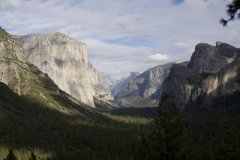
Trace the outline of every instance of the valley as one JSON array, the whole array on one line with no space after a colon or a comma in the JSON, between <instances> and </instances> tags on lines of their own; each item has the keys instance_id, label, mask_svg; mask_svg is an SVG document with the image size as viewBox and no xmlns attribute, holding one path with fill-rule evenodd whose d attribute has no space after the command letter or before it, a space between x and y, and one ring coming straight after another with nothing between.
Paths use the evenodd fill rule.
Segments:
<instances>
[{"instance_id":1,"label":"valley","mask_svg":"<svg viewBox=\"0 0 240 160\"><path fill-rule=\"evenodd\" d=\"M95 67L89 62L87 48L85 44L62 33L44 33L21 36L11 35L0 27L0 160L81 160L156 160L160 159L173 160L202 160L239 159L240 155L239 145L240 141L240 86L239 81L240 77L239 66L240 49L223 42L217 42L215 46L204 43L197 44L190 60L186 62L175 62L163 64L147 69L143 73L132 72L126 77L101 76Z\"/></svg>"},{"instance_id":2,"label":"valley","mask_svg":"<svg viewBox=\"0 0 240 160\"><path fill-rule=\"evenodd\" d=\"M130 117L132 116L114 116L109 113L103 113L90 108L85 108L66 99L60 99L58 100L62 107L67 107L69 104L75 112L73 115L59 112L53 109L48 106L28 98L19 96L14 93L5 85L1 84L1 90L0 97L1 101L0 114L1 134L0 143L0 159L6 158L10 150L13 150L16 159L29 159L32 152L36 157L38 159L115 159L127 159L131 156L134 160L139 153L138 148L141 142L141 136L150 128L151 124L152 118Z\"/></svg>"}]
</instances>

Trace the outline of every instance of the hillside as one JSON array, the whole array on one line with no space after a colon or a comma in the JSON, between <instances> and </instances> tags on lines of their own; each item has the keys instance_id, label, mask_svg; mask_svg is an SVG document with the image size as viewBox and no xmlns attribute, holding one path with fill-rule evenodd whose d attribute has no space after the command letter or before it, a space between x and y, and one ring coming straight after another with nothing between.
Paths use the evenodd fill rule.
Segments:
<instances>
[{"instance_id":1,"label":"hillside","mask_svg":"<svg viewBox=\"0 0 240 160\"><path fill-rule=\"evenodd\" d=\"M98 113L98 112L85 109L63 98L59 98L58 102L62 104L62 107L68 106L75 109L75 114L72 115L60 112L43 104L39 103L39 101L19 96L11 91L7 86L1 83L0 86L0 136L0 159L6 158L10 150L14 150L14 155L19 159L29 159L32 152L39 159L65 159L63 160L72 159L112 159L117 156L120 159L124 159L138 155L138 147L141 142L140 141L139 136L144 133L143 128L149 121L149 119L114 116L107 113Z\"/></svg>"},{"instance_id":2,"label":"hillside","mask_svg":"<svg viewBox=\"0 0 240 160\"><path fill-rule=\"evenodd\" d=\"M100 112L77 100L61 90L58 87L47 75L43 73L36 67L28 62L22 48L12 40L10 35L1 29L0 54L0 70L1 74L0 79L0 153L0 159L4 159L8 156L12 154L18 159L28 159L32 156L42 160L51 159L55 160L64 159L64 160L71 159L112 159L117 156L120 160L138 156L138 148L140 141L139 136L141 136L151 119L136 117L115 116L104 112Z\"/></svg>"}]
</instances>

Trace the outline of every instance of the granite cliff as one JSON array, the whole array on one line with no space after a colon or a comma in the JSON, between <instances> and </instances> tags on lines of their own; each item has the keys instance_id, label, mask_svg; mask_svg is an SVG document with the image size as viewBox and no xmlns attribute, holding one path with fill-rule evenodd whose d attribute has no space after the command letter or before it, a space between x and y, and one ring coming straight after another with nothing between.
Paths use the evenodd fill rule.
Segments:
<instances>
[{"instance_id":1,"label":"granite cliff","mask_svg":"<svg viewBox=\"0 0 240 160\"><path fill-rule=\"evenodd\" d=\"M201 43L196 46L190 62L187 67L182 66L175 64L172 68L168 77L164 83L164 89L163 93L168 94L170 99L178 103L181 108L197 106L212 106L213 102L215 98L223 96L230 95L240 90L239 79L240 81L240 49L225 43L217 42L215 46L210 45L205 43Z\"/></svg>"},{"instance_id":2,"label":"granite cliff","mask_svg":"<svg viewBox=\"0 0 240 160\"><path fill-rule=\"evenodd\" d=\"M48 75L40 71L37 67L30 63L29 63L22 47L17 43L13 39L11 35L6 32L0 26L0 86L3 91L2 95L7 99L7 102L0 98L0 105L1 111L16 111L20 108L15 108L13 107L28 105L16 100L16 95L24 101L28 102L33 106L37 105L44 108L44 107L48 108L52 110L56 110L62 113L70 115L71 114L79 115L80 114L86 118L90 116L84 113L90 113L89 107L83 103L80 102L61 90L53 81ZM9 94L11 90L14 94ZM80 108L83 113L80 113ZM4 92L6 90L9 92Z\"/></svg>"},{"instance_id":3,"label":"granite cliff","mask_svg":"<svg viewBox=\"0 0 240 160\"><path fill-rule=\"evenodd\" d=\"M61 33L47 33L43 34L39 34L22 36L14 36L15 40L18 44L22 46L26 54L28 61L36 66L43 72L47 74L61 89L69 94L75 98L80 100L84 103L89 105L95 108L94 101L94 97L105 101L112 100L112 97L109 91L101 82L99 74L93 66L89 63L87 50L87 46L83 43L69 37Z\"/></svg>"}]
</instances>

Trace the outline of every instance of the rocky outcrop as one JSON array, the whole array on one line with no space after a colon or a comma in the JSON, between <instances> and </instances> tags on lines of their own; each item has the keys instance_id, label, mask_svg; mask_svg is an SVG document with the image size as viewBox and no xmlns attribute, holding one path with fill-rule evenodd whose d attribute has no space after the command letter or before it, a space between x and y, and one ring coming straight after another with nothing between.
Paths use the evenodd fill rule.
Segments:
<instances>
[{"instance_id":1,"label":"rocky outcrop","mask_svg":"<svg viewBox=\"0 0 240 160\"><path fill-rule=\"evenodd\" d=\"M158 104L159 98L162 93L163 87L163 82L164 80L168 75L172 66L171 62L170 64L161 65L150 69L146 71L138 76L132 81L130 81L126 87L115 97L117 101L120 106L129 107L148 107L157 106Z\"/></svg>"},{"instance_id":2,"label":"rocky outcrop","mask_svg":"<svg viewBox=\"0 0 240 160\"><path fill-rule=\"evenodd\" d=\"M218 72L224 67L225 67L234 60L239 52L240 51L236 48L229 45L225 43L219 42L217 42L215 46L210 45L205 43L201 43L197 45L196 44L195 50L191 58L191 60L188 66L188 68L193 70L199 73L204 73L202 72L210 73L214 73Z\"/></svg>"},{"instance_id":3,"label":"rocky outcrop","mask_svg":"<svg viewBox=\"0 0 240 160\"><path fill-rule=\"evenodd\" d=\"M215 47L208 44L201 43L197 45L193 54L190 62L187 67L176 65L173 66L170 72L169 77L165 80L164 85L164 93L169 95L171 100L172 100L179 104L180 107L184 108L187 106L193 107L194 106L211 106L214 98L226 95L228 95L240 90L239 80L240 74L240 60L239 62L240 54L240 49L234 47L222 42L217 42Z\"/></svg>"},{"instance_id":4,"label":"rocky outcrop","mask_svg":"<svg viewBox=\"0 0 240 160\"><path fill-rule=\"evenodd\" d=\"M27 64L27 59L24 53L22 48L17 45L12 39L10 35L1 28L0 29L0 82L2 82L7 85L13 90L20 95L24 93L25 91L25 87L24 89L21 85L24 80L22 75L23 75L24 70L19 67L30 69Z\"/></svg>"},{"instance_id":5,"label":"rocky outcrop","mask_svg":"<svg viewBox=\"0 0 240 160\"><path fill-rule=\"evenodd\" d=\"M26 53L28 61L35 65L43 72L49 75L49 76L62 90L66 92L72 96L93 107L94 107L94 97L100 98L102 100L108 100L112 99L111 95L109 91L101 82L99 74L93 66L89 62L88 57L87 48L85 44L69 37L61 33L48 33L44 34L40 34L23 36L15 36L15 39L18 44L22 46Z\"/></svg>"}]
</instances>

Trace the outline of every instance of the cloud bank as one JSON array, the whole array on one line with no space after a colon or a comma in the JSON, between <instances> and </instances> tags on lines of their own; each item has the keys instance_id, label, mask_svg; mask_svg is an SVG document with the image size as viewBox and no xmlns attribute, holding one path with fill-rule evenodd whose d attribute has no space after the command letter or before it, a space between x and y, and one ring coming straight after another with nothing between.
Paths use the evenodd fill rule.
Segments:
<instances>
[{"instance_id":1,"label":"cloud bank","mask_svg":"<svg viewBox=\"0 0 240 160\"><path fill-rule=\"evenodd\" d=\"M26 34L44 32L62 32L72 37L84 42L88 45L90 60L99 71L110 73L127 73L131 71L136 71L141 72L150 67L173 61L182 61L189 60L196 44L200 42L205 42L213 44L217 41L223 41L239 47L240 41L238 33L240 33L239 22L230 23L226 29L219 24L219 19L226 16L225 11L226 0L213 0L205 2L202 0L166 0L164 1L156 0L67 0L69 1L55 0L0 0L0 24L12 34Z\"/></svg>"},{"instance_id":2,"label":"cloud bank","mask_svg":"<svg viewBox=\"0 0 240 160\"><path fill-rule=\"evenodd\" d=\"M22 2L22 0L0 0L0 9L12 9L18 7Z\"/></svg>"},{"instance_id":3,"label":"cloud bank","mask_svg":"<svg viewBox=\"0 0 240 160\"><path fill-rule=\"evenodd\" d=\"M169 59L169 57L168 56L163 54L158 53L156 54L150 55L149 58L150 60L157 61L165 61Z\"/></svg>"}]
</instances>

